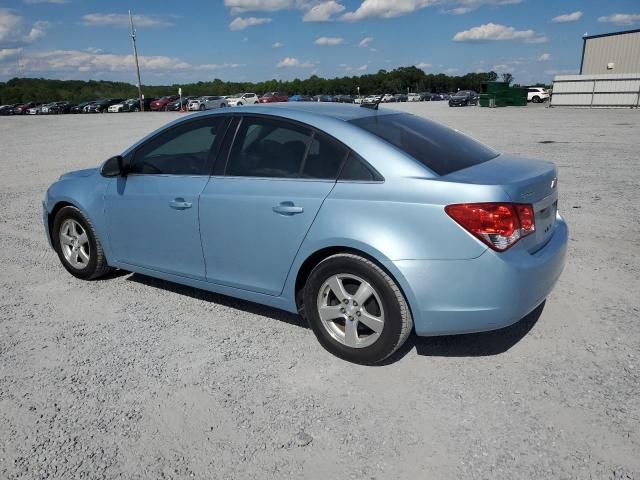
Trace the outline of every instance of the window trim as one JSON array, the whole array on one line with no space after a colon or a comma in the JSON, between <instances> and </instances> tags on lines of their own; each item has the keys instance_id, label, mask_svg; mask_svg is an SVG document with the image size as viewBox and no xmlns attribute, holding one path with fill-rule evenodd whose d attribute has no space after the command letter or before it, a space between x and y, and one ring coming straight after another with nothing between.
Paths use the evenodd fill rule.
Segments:
<instances>
[{"instance_id":1,"label":"window trim","mask_svg":"<svg viewBox=\"0 0 640 480\"><path fill-rule=\"evenodd\" d=\"M177 177L194 177L211 176L219 153L221 144L230 122L230 115L211 115L211 116L196 118L177 123L162 130L134 148L133 150L126 155L125 161L129 168L133 165L140 150L160 137L178 128L181 128L191 124L202 122L208 120L221 118L220 132L216 137L210 149L204 171L206 173L198 174L181 174L159 173L150 173L132 172L127 175L134 176Z\"/></svg>"}]
</instances>

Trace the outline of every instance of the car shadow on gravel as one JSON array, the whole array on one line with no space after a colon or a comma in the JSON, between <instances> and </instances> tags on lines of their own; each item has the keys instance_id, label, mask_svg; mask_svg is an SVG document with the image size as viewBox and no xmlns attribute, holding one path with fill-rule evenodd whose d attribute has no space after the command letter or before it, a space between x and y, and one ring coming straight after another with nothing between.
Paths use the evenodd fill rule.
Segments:
<instances>
[{"instance_id":1,"label":"car shadow on gravel","mask_svg":"<svg viewBox=\"0 0 640 480\"><path fill-rule=\"evenodd\" d=\"M540 317L545 305L544 301L540 306L511 326L493 331L469 334L427 337L419 337L413 334L406 343L397 352L384 362L384 364L395 363L415 348L418 355L425 356L456 357L472 357L497 355L506 352L515 345L530 332Z\"/></svg>"},{"instance_id":2,"label":"car shadow on gravel","mask_svg":"<svg viewBox=\"0 0 640 480\"><path fill-rule=\"evenodd\" d=\"M417 354L421 356L464 357L492 356L506 352L530 332L537 322L545 306L544 301L540 306L511 326L501 329L488 332L447 336L421 337L412 334L405 344L396 352L378 366L390 365L402 359L415 348ZM263 316L303 328L308 328L308 324L301 316L259 304L163 280L136 273L123 272L122 275L131 275L126 279L146 286L160 289L225 306L249 313Z\"/></svg>"},{"instance_id":3,"label":"car shadow on gravel","mask_svg":"<svg viewBox=\"0 0 640 480\"><path fill-rule=\"evenodd\" d=\"M159 279L136 273L132 273L126 280L146 285L147 286L164 290L232 308L253 314L259 315L300 327L308 328L307 322L301 316L288 312L263 305L191 287ZM131 272L125 272L126 275Z\"/></svg>"}]
</instances>

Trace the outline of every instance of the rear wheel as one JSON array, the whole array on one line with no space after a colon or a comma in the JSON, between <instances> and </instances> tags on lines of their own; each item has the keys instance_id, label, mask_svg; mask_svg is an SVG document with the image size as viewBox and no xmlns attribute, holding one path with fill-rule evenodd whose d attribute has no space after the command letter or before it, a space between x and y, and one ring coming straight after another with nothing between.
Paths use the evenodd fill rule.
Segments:
<instances>
[{"instance_id":1,"label":"rear wheel","mask_svg":"<svg viewBox=\"0 0 640 480\"><path fill-rule=\"evenodd\" d=\"M199 109L200 111L204 111L206 107L204 106L206 105L200 105Z\"/></svg>"},{"instance_id":2,"label":"rear wheel","mask_svg":"<svg viewBox=\"0 0 640 480\"><path fill-rule=\"evenodd\" d=\"M540 103L541 101L540 97L538 96L533 96L532 98L532 102L535 103Z\"/></svg>"},{"instance_id":3,"label":"rear wheel","mask_svg":"<svg viewBox=\"0 0 640 480\"><path fill-rule=\"evenodd\" d=\"M313 269L307 281L304 292L305 313L312 329L322 346L336 356L355 363L370 364L381 362L398 349L407 340L413 325L412 318L404 296L392 278L372 261L357 255L347 253L334 255L324 260Z\"/></svg>"},{"instance_id":4,"label":"rear wheel","mask_svg":"<svg viewBox=\"0 0 640 480\"><path fill-rule=\"evenodd\" d=\"M55 217L52 233L54 247L65 269L78 278L87 280L99 278L113 270L108 265L100 242L90 221L75 207L68 206L61 209Z\"/></svg>"}]
</instances>

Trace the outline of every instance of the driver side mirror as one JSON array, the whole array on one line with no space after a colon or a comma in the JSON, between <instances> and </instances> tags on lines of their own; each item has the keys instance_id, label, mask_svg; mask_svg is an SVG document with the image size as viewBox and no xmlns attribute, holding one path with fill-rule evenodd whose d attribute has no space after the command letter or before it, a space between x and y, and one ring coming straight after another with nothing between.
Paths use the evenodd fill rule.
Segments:
<instances>
[{"instance_id":1,"label":"driver side mirror","mask_svg":"<svg viewBox=\"0 0 640 480\"><path fill-rule=\"evenodd\" d=\"M118 155L110 158L104 163L101 170L101 174L106 177L112 177L123 176L123 177L127 175L127 169L122 156Z\"/></svg>"}]
</instances>

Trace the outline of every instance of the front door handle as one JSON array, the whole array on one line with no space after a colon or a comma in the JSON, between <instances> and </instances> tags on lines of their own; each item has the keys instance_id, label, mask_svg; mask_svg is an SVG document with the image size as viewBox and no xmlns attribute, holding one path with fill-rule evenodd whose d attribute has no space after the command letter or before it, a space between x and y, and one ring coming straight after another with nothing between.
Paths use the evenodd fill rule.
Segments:
<instances>
[{"instance_id":1,"label":"front door handle","mask_svg":"<svg viewBox=\"0 0 640 480\"><path fill-rule=\"evenodd\" d=\"M187 202L182 198L177 198L169 202L169 206L172 208L176 209L181 210L187 209L192 207L192 203L191 202Z\"/></svg>"},{"instance_id":2,"label":"front door handle","mask_svg":"<svg viewBox=\"0 0 640 480\"><path fill-rule=\"evenodd\" d=\"M284 215L289 215L289 216L302 213L304 212L304 208L300 206L295 206L294 202L286 201L276 206L272 207L272 210L276 213Z\"/></svg>"}]
</instances>

